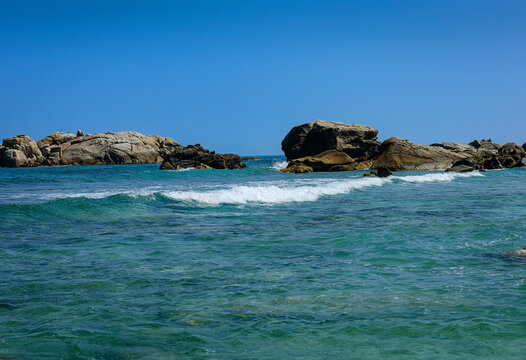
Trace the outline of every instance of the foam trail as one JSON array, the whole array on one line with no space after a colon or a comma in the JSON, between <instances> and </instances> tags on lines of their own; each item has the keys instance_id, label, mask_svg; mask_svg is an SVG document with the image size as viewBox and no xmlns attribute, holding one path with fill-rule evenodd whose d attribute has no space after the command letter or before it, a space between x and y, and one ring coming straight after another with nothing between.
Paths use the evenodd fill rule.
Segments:
<instances>
[{"instance_id":1,"label":"foam trail","mask_svg":"<svg viewBox=\"0 0 526 360\"><path fill-rule=\"evenodd\" d=\"M421 175L412 175L397 177L395 178L402 181L414 183L442 182L452 181L458 178L467 178L471 177L484 176L480 172L476 171L475 172L465 173L455 173L449 172L437 173Z\"/></svg>"},{"instance_id":2,"label":"foam trail","mask_svg":"<svg viewBox=\"0 0 526 360\"><path fill-rule=\"evenodd\" d=\"M270 167L278 171L287 167L288 163L287 161L275 161Z\"/></svg>"},{"instance_id":3,"label":"foam trail","mask_svg":"<svg viewBox=\"0 0 526 360\"><path fill-rule=\"evenodd\" d=\"M162 193L165 197L180 201L190 201L214 205L221 204L246 204L251 203L270 204L315 201L322 196L344 194L353 190L373 186L380 186L385 183L391 181L390 179L370 178L354 178L342 181L292 187L279 187L275 185L259 186L249 186L243 185L235 186L225 189L221 189L206 191L171 191Z\"/></svg>"}]
</instances>

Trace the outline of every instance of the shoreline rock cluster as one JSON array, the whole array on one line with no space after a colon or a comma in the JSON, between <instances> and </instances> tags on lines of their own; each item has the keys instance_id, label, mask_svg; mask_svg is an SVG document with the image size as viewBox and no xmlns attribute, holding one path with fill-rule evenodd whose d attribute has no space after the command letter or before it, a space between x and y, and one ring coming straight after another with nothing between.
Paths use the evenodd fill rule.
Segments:
<instances>
[{"instance_id":1,"label":"shoreline rock cluster","mask_svg":"<svg viewBox=\"0 0 526 360\"><path fill-rule=\"evenodd\" d=\"M242 169L246 167L246 165L242 163L241 157L236 154L219 154L203 148L200 144L186 146L185 147L181 146L168 153L164 154L162 163L160 167L161 170L178 170L186 168L205 169Z\"/></svg>"},{"instance_id":2,"label":"shoreline rock cluster","mask_svg":"<svg viewBox=\"0 0 526 360\"><path fill-rule=\"evenodd\" d=\"M198 145L182 146L172 139L155 135L143 135L134 131L100 133L86 136L80 129L76 135L71 133L56 132L36 142L26 135L19 135L4 139L0 149L0 167L27 167L69 165L104 165L127 164L162 163L174 163L173 169L192 166L198 168L244 168L239 156L232 154L222 155L205 149ZM165 164L164 169L171 168ZM176 164L177 159L182 160Z\"/></svg>"},{"instance_id":3,"label":"shoreline rock cluster","mask_svg":"<svg viewBox=\"0 0 526 360\"><path fill-rule=\"evenodd\" d=\"M365 125L318 120L294 127L286 136L282 142L282 148L289 162L287 167L281 172L298 173L376 169L374 174L368 172L367 176L389 176L391 171L416 170L430 171L441 170L460 172L479 170L500 169L526 166L526 143L521 147L512 142L502 145L494 143L490 140L475 140L469 144L457 143L436 143L429 145L419 145L405 139L392 137L382 142L377 141L378 131Z\"/></svg>"}]
</instances>

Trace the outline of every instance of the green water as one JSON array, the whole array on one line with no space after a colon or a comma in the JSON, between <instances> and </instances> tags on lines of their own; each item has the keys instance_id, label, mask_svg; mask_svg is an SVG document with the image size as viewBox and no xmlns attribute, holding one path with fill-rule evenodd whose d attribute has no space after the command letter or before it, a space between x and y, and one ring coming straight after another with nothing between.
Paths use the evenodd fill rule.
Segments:
<instances>
[{"instance_id":1,"label":"green water","mask_svg":"<svg viewBox=\"0 0 526 360\"><path fill-rule=\"evenodd\" d=\"M62 167L26 169L0 169L0 358L39 359L520 359L526 358L526 259L505 253L526 246L526 169L516 169L464 175L414 172L398 173L395 179L367 179L359 172L294 175L276 172L280 158L263 158L244 170L157 171L158 165Z\"/></svg>"}]
</instances>

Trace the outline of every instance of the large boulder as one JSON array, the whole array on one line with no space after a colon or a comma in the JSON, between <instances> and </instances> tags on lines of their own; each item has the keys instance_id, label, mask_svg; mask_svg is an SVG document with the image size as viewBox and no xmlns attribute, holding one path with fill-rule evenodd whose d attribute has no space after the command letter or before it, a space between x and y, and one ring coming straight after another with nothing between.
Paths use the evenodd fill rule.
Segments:
<instances>
[{"instance_id":1,"label":"large boulder","mask_svg":"<svg viewBox=\"0 0 526 360\"><path fill-rule=\"evenodd\" d=\"M9 167L36 166L40 165L44 158L36 143L27 135L18 135L13 137L4 139L0 153L0 166Z\"/></svg>"},{"instance_id":2,"label":"large boulder","mask_svg":"<svg viewBox=\"0 0 526 360\"><path fill-rule=\"evenodd\" d=\"M367 126L356 124L347 124L339 122L333 122L318 120L299 125L291 129L282 142L282 148L288 160L296 159L310 156L314 156L328 150L337 150L345 153L355 160L361 160L369 158L378 144L377 139L377 135L378 131Z\"/></svg>"},{"instance_id":3,"label":"large boulder","mask_svg":"<svg viewBox=\"0 0 526 360\"><path fill-rule=\"evenodd\" d=\"M420 170L429 171L450 168L453 163L458 160L470 156L467 153L451 151L439 146L419 145L414 144L408 140L395 137L391 137L380 144L378 149L379 155L373 160L372 168L376 168L385 167L392 171L405 170Z\"/></svg>"},{"instance_id":4,"label":"large boulder","mask_svg":"<svg viewBox=\"0 0 526 360\"><path fill-rule=\"evenodd\" d=\"M221 169L242 169L246 167L246 165L242 163L241 156L234 154L219 154L204 148L199 144L183 147L177 147L163 155L163 161L160 168L162 170L176 170L185 168L208 169L206 168Z\"/></svg>"}]
</instances>

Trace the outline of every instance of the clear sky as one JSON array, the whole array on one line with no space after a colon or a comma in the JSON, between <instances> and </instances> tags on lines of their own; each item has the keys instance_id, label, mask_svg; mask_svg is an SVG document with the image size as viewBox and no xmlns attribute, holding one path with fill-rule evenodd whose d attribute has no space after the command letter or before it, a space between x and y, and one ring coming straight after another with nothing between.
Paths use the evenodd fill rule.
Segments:
<instances>
[{"instance_id":1,"label":"clear sky","mask_svg":"<svg viewBox=\"0 0 526 360\"><path fill-rule=\"evenodd\" d=\"M217 151L244 154L281 154L280 142L292 126L318 119L365 124L378 129L380 140L396 135L420 144L444 141L468 142L476 138L491 138L498 142L513 141L522 144L526 139L526 1L431 1L253 1L154 1L52 1L0 1L0 137L25 133L37 140L57 130L73 132L80 128L87 133L130 130L171 137L184 145L198 143Z\"/></svg>"}]
</instances>

